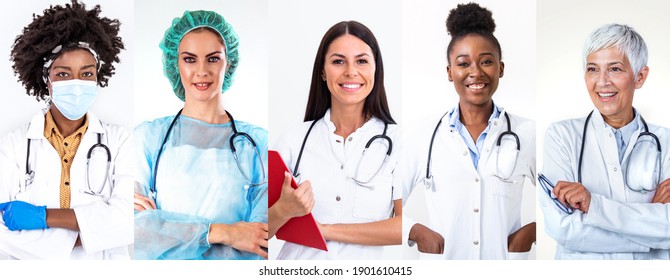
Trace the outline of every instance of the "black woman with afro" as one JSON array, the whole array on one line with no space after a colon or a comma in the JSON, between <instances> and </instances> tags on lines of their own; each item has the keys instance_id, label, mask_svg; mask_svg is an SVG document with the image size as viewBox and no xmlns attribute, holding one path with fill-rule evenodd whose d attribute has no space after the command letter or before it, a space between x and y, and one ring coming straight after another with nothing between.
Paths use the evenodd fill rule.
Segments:
<instances>
[{"instance_id":1,"label":"black woman with afro","mask_svg":"<svg viewBox=\"0 0 670 280\"><path fill-rule=\"evenodd\" d=\"M494 34L495 24L491 11L474 3L459 5L450 11L446 24L451 40L447 48L447 76L459 97L458 104L410 133L416 137L413 141L425 144L406 147L407 151L400 159L393 185L402 186L406 199L416 186L425 188L425 203L428 209L429 216L427 221L415 221L406 214L403 218L403 240L407 240L409 245L417 247L421 257L444 259L522 259L527 257L535 238L535 223L521 225L522 192L525 179L535 182L535 125L533 121L512 114L493 101L493 96L504 73L501 46Z\"/></svg>"},{"instance_id":2,"label":"black woman with afro","mask_svg":"<svg viewBox=\"0 0 670 280\"><path fill-rule=\"evenodd\" d=\"M2 216L0 223L0 252L15 259L130 259L129 246L133 241L131 134L128 130L102 121L89 111L98 94L98 87L106 87L115 70L114 64L120 62L118 55L125 45L119 35L120 21L101 16L100 5L90 8L75 0L70 3L50 6L41 15L34 14L33 19L16 38L12 45L10 58L14 72L27 94L46 103L46 108L37 114L26 124L0 139L0 212Z\"/></svg>"}]
</instances>

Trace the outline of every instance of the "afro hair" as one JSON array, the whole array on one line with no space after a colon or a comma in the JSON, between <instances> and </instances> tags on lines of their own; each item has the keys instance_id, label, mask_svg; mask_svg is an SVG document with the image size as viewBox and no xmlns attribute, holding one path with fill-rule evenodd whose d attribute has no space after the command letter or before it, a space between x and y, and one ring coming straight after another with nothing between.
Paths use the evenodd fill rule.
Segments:
<instances>
[{"instance_id":1,"label":"afro hair","mask_svg":"<svg viewBox=\"0 0 670 280\"><path fill-rule=\"evenodd\" d=\"M115 68L112 62L118 63L120 61L118 55L124 47L121 37L118 36L120 23L117 19L110 19L106 17L100 17L101 10L99 5L88 11L84 3L80 3L76 0L72 0L70 4L51 6L43 11L43 16L33 14L33 20L16 39L12 47L10 58L14 63L12 67L15 74L26 89L26 94L33 96L38 100L46 100L49 94L46 83L43 78L43 68L48 57L52 55L52 50L59 45L64 46L79 42L86 42L98 55L100 60L97 74L99 86L103 87L107 86L109 78L115 73Z\"/></svg>"}]
</instances>

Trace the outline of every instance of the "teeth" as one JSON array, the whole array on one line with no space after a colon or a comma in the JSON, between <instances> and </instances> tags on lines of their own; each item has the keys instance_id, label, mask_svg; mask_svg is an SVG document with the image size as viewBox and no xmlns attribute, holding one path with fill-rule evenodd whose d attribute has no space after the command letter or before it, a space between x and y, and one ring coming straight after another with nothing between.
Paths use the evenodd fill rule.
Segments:
<instances>
[{"instance_id":1,"label":"teeth","mask_svg":"<svg viewBox=\"0 0 670 280\"><path fill-rule=\"evenodd\" d=\"M614 96L616 93L604 93L600 92L598 94L600 97L604 97L605 98Z\"/></svg>"},{"instance_id":2,"label":"teeth","mask_svg":"<svg viewBox=\"0 0 670 280\"><path fill-rule=\"evenodd\" d=\"M207 86L207 83L196 83L195 85L199 87L203 87Z\"/></svg>"},{"instance_id":3,"label":"teeth","mask_svg":"<svg viewBox=\"0 0 670 280\"><path fill-rule=\"evenodd\" d=\"M342 84L342 87L349 89L353 89L358 88L362 85L359 84Z\"/></svg>"},{"instance_id":4,"label":"teeth","mask_svg":"<svg viewBox=\"0 0 670 280\"><path fill-rule=\"evenodd\" d=\"M485 87L485 84L472 84L468 86L469 88L474 89L481 89Z\"/></svg>"}]
</instances>

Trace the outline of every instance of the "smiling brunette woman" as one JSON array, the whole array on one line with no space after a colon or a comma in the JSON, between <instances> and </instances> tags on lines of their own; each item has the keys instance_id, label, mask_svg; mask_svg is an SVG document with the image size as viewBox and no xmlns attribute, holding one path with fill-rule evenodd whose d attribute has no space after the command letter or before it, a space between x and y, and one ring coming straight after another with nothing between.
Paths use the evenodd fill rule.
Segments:
<instances>
[{"instance_id":1,"label":"smiling brunette woman","mask_svg":"<svg viewBox=\"0 0 670 280\"><path fill-rule=\"evenodd\" d=\"M221 96L230 86L238 63L238 37L222 16L212 11L186 11L182 18L177 18L166 32L162 42L164 72L178 98L185 101L184 108L175 115L140 124L135 130L139 144L139 180L135 195L135 253L139 259L254 259L267 258L267 187L265 175L267 163L267 130L234 119L224 108Z\"/></svg>"},{"instance_id":2,"label":"smiling brunette woman","mask_svg":"<svg viewBox=\"0 0 670 280\"><path fill-rule=\"evenodd\" d=\"M396 164L398 130L388 108L384 86L382 56L376 39L368 28L354 20L333 25L323 37L315 59L308 102L304 122L284 135L277 143L276 148L298 179L299 187L295 190L290 189L290 175L286 174L281 198L269 211L270 237L291 217L302 216L311 211L327 241L329 252L322 251L289 242L285 243L279 254L278 259L378 259L382 257L383 245L401 244L401 193L392 188L392 173Z\"/></svg>"},{"instance_id":3,"label":"smiling brunette woman","mask_svg":"<svg viewBox=\"0 0 670 280\"><path fill-rule=\"evenodd\" d=\"M495 24L490 11L471 2L451 10L446 23L451 40L447 48L447 75L459 97L459 104L440 117L419 127L408 135L414 135L413 141L424 144L406 147L400 159L395 177L394 186L404 188L404 198L408 197L416 185L426 188L425 199L429 214L429 221L420 223L406 216L403 223L403 237L412 246L417 243L421 257L447 259L500 259L525 258L535 239L535 222L521 226L521 207L524 178L528 178L534 183L535 171L535 125L532 121L510 114L494 103L492 98L504 73L504 66L500 44L494 34Z\"/></svg>"}]
</instances>

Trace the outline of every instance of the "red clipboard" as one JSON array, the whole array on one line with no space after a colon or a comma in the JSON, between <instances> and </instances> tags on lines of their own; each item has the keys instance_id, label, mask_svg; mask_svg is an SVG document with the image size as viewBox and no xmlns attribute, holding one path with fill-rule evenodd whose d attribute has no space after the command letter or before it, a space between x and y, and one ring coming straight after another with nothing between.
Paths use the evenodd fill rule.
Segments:
<instances>
[{"instance_id":1,"label":"red clipboard","mask_svg":"<svg viewBox=\"0 0 670 280\"><path fill-rule=\"evenodd\" d=\"M326 242L317 225L311 213L304 216L292 218L287 222L277 231L276 236L278 239L310 247L326 251L328 251ZM268 152L269 169L268 180L269 187L268 204L268 208L275 204L280 197L282 189L282 185L284 180L284 172L290 172L286 166L278 151L270 150ZM291 185L295 190L297 187L297 183L292 179Z\"/></svg>"}]
</instances>

